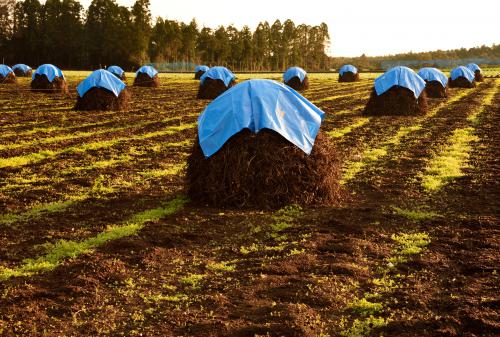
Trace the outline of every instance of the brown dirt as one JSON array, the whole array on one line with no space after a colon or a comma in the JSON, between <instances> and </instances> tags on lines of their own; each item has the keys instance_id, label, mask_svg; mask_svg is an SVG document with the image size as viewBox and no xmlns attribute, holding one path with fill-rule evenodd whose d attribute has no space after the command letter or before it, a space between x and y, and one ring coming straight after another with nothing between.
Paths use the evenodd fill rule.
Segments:
<instances>
[{"instance_id":1,"label":"brown dirt","mask_svg":"<svg viewBox=\"0 0 500 337\"><path fill-rule=\"evenodd\" d=\"M201 70L197 72L196 71L194 79L197 80L198 80L202 77L201 76L206 72Z\"/></svg>"},{"instance_id":2,"label":"brown dirt","mask_svg":"<svg viewBox=\"0 0 500 337\"><path fill-rule=\"evenodd\" d=\"M339 157L328 139L320 133L317 138L311 155L307 155L294 145L272 130L262 130L257 135L247 130L243 130L228 140L220 150L208 159L204 155L197 139L188 160L187 179L187 190L191 200L198 204L206 204L218 207L231 207L272 209L291 204L309 205L314 204L337 204L341 198L341 189L339 185L340 171Z\"/></svg>"},{"instance_id":3,"label":"brown dirt","mask_svg":"<svg viewBox=\"0 0 500 337\"><path fill-rule=\"evenodd\" d=\"M84 110L88 111L95 110L105 111L112 110L123 110L129 108L130 94L127 88L121 91L120 95L117 98L114 94L108 90L100 88L92 88L82 97L78 96L76 104L74 108L76 110Z\"/></svg>"},{"instance_id":4,"label":"brown dirt","mask_svg":"<svg viewBox=\"0 0 500 337\"><path fill-rule=\"evenodd\" d=\"M424 90L418 99L415 99L414 93L409 89L397 86L396 85L381 95L378 96L374 88L363 112L365 115L424 115L427 111L427 96Z\"/></svg>"},{"instance_id":5,"label":"brown dirt","mask_svg":"<svg viewBox=\"0 0 500 337\"><path fill-rule=\"evenodd\" d=\"M70 93L66 82L63 78L55 77L53 81L50 83L46 75L40 75L36 74L34 79L31 82L31 91L37 92L48 93L55 93L59 92L67 94Z\"/></svg>"},{"instance_id":6,"label":"brown dirt","mask_svg":"<svg viewBox=\"0 0 500 337\"><path fill-rule=\"evenodd\" d=\"M134 86L147 87L158 87L160 86L159 79L158 75L156 75L152 78L148 75L145 73L138 73L134 80Z\"/></svg>"},{"instance_id":7,"label":"brown dirt","mask_svg":"<svg viewBox=\"0 0 500 337\"><path fill-rule=\"evenodd\" d=\"M301 91L306 90L309 88L309 80L307 75L301 83L300 79L296 76L295 76L287 82L284 83L297 91Z\"/></svg>"},{"instance_id":8,"label":"brown dirt","mask_svg":"<svg viewBox=\"0 0 500 337\"><path fill-rule=\"evenodd\" d=\"M32 75L32 70L28 70L27 72L23 72L21 69L17 68L18 69L14 69L14 72L17 77L31 77Z\"/></svg>"},{"instance_id":9,"label":"brown dirt","mask_svg":"<svg viewBox=\"0 0 500 337\"><path fill-rule=\"evenodd\" d=\"M426 86L425 90L428 98L446 98L448 95L448 91L447 87L443 87L443 85L438 81L426 81Z\"/></svg>"},{"instance_id":10,"label":"brown dirt","mask_svg":"<svg viewBox=\"0 0 500 337\"><path fill-rule=\"evenodd\" d=\"M452 88L475 88L476 86L476 81L470 82L465 78L463 77L459 77L453 81L450 77L449 82L449 87Z\"/></svg>"},{"instance_id":11,"label":"brown dirt","mask_svg":"<svg viewBox=\"0 0 500 337\"><path fill-rule=\"evenodd\" d=\"M484 77L480 70L476 70L475 73L475 81L478 82L482 82L484 81Z\"/></svg>"},{"instance_id":12,"label":"brown dirt","mask_svg":"<svg viewBox=\"0 0 500 337\"><path fill-rule=\"evenodd\" d=\"M218 79L216 80L210 78L206 78L203 84L200 83L197 98L200 99L214 99L226 91L230 88L236 85L236 81L231 82L227 88L223 81Z\"/></svg>"},{"instance_id":13,"label":"brown dirt","mask_svg":"<svg viewBox=\"0 0 500 337\"><path fill-rule=\"evenodd\" d=\"M1 74L0 77L0 84L13 84L17 82L16 76L12 73L10 73L5 77L4 78Z\"/></svg>"},{"instance_id":14,"label":"brown dirt","mask_svg":"<svg viewBox=\"0 0 500 337\"><path fill-rule=\"evenodd\" d=\"M339 77L338 81L341 82L354 82L359 81L359 73L357 73L355 74L349 71L348 72L344 72L341 76L339 73Z\"/></svg>"}]
</instances>

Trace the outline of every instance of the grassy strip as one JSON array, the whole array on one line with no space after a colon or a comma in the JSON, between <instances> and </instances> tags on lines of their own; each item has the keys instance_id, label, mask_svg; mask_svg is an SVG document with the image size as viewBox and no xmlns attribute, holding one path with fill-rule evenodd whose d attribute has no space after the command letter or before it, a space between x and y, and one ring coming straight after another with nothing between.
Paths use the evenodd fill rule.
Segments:
<instances>
[{"instance_id":1,"label":"grassy strip","mask_svg":"<svg viewBox=\"0 0 500 337\"><path fill-rule=\"evenodd\" d=\"M369 97L369 93L364 92L358 93L360 92L356 92L352 93L344 94L339 95L331 96L311 101L314 104L333 101L339 99L348 97L357 98L367 98Z\"/></svg>"},{"instance_id":2,"label":"grassy strip","mask_svg":"<svg viewBox=\"0 0 500 337\"><path fill-rule=\"evenodd\" d=\"M118 226L110 226L104 231L95 236L80 242L61 240L52 245L48 253L35 259L26 259L21 266L13 268L8 268L0 267L0 281L5 281L13 277L27 277L40 272L44 272L52 270L59 266L65 259L73 259L84 253L89 253L96 248L106 243L120 238L137 234L148 222L155 222L166 216L170 215L177 212L184 207L187 199L183 197L177 197L177 198L157 208L144 211L133 216L124 225Z\"/></svg>"},{"instance_id":3,"label":"grassy strip","mask_svg":"<svg viewBox=\"0 0 500 337\"><path fill-rule=\"evenodd\" d=\"M339 138L351 132L355 129L363 126L367 124L371 119L372 118L359 118L353 123L339 130L333 130L326 133L332 138Z\"/></svg>"}]
</instances>

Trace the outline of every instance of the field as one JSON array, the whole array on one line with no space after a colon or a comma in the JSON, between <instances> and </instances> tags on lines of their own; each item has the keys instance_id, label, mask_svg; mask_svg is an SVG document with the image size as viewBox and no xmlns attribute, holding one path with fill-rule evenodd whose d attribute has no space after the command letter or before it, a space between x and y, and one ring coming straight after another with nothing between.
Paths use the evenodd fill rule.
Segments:
<instances>
[{"instance_id":1,"label":"field","mask_svg":"<svg viewBox=\"0 0 500 337\"><path fill-rule=\"evenodd\" d=\"M311 74L311 88L303 94L327 113L322 126L342 155L344 186L348 195L340 207L302 208L293 204L276 211L248 211L194 207L184 195L183 182L186 160L196 134L196 119L209 102L196 100L197 83L188 75L162 75L159 89L133 88L131 110L122 112L74 112L75 87L88 73L68 72L71 97L30 93L28 79L21 79L16 86L0 85L0 336L381 336L496 336L500 335L499 259L500 169L499 128L500 118L500 79L487 79L475 89L451 89L449 100L430 100L429 114L418 117L363 117L361 113L376 74L363 74L361 82L338 84L335 76ZM239 82L251 76L239 75ZM275 74L263 77L279 79Z\"/></svg>"}]
</instances>

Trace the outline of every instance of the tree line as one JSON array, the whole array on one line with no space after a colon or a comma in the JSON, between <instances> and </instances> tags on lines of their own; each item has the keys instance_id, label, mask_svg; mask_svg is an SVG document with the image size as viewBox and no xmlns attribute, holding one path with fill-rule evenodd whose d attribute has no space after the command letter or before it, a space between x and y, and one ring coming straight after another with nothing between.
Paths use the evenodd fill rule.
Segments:
<instances>
[{"instance_id":1,"label":"tree line","mask_svg":"<svg viewBox=\"0 0 500 337\"><path fill-rule=\"evenodd\" d=\"M86 11L77 0L48 0L43 4L38 0L3 0L0 6L0 55L6 63L24 63L32 65L52 63L65 68L95 68L116 63L128 69L136 68L145 63L173 63L178 62L228 66L234 70L249 70L253 71L280 70L293 65L301 66L309 70L329 70L330 59L326 53L329 47L330 39L327 25L312 26L303 24L297 25L292 20L260 23L253 32L248 26L238 29L232 25L215 28L199 27L195 20L186 23L157 18L153 24L149 0L137 0L131 8L118 5L115 0L93 0Z\"/></svg>"}]
</instances>

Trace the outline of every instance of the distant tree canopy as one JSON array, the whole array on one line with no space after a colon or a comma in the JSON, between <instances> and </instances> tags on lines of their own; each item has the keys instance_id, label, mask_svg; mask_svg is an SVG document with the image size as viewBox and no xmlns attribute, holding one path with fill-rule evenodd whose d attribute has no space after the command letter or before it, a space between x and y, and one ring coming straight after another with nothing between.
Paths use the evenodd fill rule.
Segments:
<instances>
[{"instance_id":1,"label":"distant tree canopy","mask_svg":"<svg viewBox=\"0 0 500 337\"><path fill-rule=\"evenodd\" d=\"M328 70L330 59L325 52L329 47L330 40L327 25L323 23L319 26L297 25L289 19L282 23L278 20L271 25L267 22L260 23L254 32L247 25L240 30L234 27L200 28L194 19L190 24L158 18L153 25L149 0L137 0L130 9L119 5L113 0L93 0L86 12L77 0L48 0L43 4L38 0L3 0L0 4L0 56L8 63L23 63L34 65L45 63L53 63L66 68L93 68L113 64L117 64L127 68L135 68L147 62L168 63L181 62L228 66L235 70L281 70L289 66L298 65L310 70Z\"/></svg>"}]
</instances>

